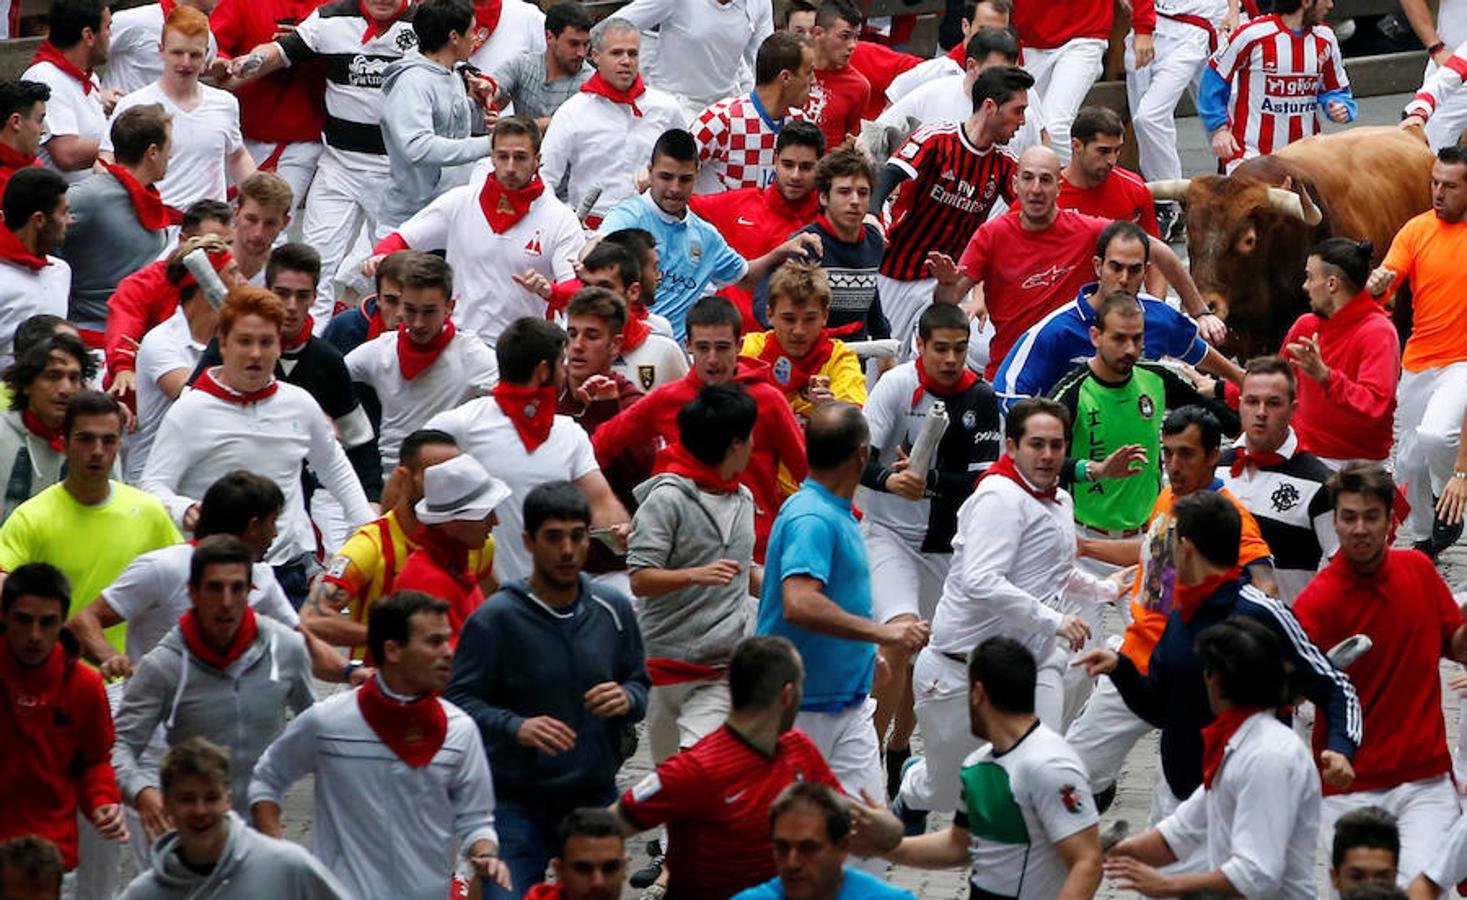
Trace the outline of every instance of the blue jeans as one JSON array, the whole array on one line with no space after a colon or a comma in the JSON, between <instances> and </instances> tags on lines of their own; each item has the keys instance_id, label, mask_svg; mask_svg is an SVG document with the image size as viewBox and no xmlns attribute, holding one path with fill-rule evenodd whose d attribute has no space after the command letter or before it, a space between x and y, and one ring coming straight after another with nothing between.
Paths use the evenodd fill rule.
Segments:
<instances>
[{"instance_id":1,"label":"blue jeans","mask_svg":"<svg viewBox=\"0 0 1467 900\"><path fill-rule=\"evenodd\" d=\"M617 798L614 789L602 798L589 798L584 802L568 806L555 803L528 804L504 797L497 798L494 812L496 829L499 840L499 856L510 869L513 891L505 891L489 880L483 882L484 900L521 900L531 887L544 881L549 861L555 853L559 826L565 816L579 806L607 806Z\"/></svg>"}]
</instances>

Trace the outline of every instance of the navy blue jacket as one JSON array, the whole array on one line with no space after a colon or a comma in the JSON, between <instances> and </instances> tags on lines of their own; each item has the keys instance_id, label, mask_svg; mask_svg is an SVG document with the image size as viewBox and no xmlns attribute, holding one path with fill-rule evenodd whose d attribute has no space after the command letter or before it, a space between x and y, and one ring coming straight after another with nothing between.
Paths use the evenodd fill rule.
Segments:
<instances>
[{"instance_id":1,"label":"navy blue jacket","mask_svg":"<svg viewBox=\"0 0 1467 900\"><path fill-rule=\"evenodd\" d=\"M629 599L613 589L592 583L582 574L573 617L564 621L531 595L525 580L512 581L486 600L466 621L458 642L446 698L474 718L489 757L496 795L542 806L606 805L615 799L615 776L622 763L621 736L624 728L644 718L650 685L641 634ZM566 724L577 735L573 749L554 756L518 744L517 734L524 719L549 715ZM631 710L622 717L603 719L586 710L584 696L589 689L604 682L619 682L630 697Z\"/></svg>"},{"instance_id":2,"label":"navy blue jacket","mask_svg":"<svg viewBox=\"0 0 1467 900\"><path fill-rule=\"evenodd\" d=\"M1352 758L1362 736L1363 717L1357 694L1348 677L1331 664L1320 649L1314 645L1287 607L1254 587L1234 580L1204 599L1190 621L1184 620L1179 609L1171 611L1164 631L1151 656L1148 674L1143 676L1124 654L1110 677L1131 711L1162 730L1161 749L1164 776L1176 798L1187 799L1202 782L1201 762L1203 754L1202 729L1213 721L1203 677L1202 661L1194 649L1197 636L1208 627L1235 616L1246 616L1269 628L1278 637L1291 672L1291 696L1307 697L1326 716L1328 724L1328 748Z\"/></svg>"}]
</instances>

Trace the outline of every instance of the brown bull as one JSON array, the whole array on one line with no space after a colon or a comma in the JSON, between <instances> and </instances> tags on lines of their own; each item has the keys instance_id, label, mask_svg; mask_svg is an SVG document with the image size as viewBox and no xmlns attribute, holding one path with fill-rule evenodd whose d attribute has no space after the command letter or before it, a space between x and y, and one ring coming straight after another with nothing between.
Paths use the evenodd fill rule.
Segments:
<instances>
[{"instance_id":1,"label":"brown bull","mask_svg":"<svg viewBox=\"0 0 1467 900\"><path fill-rule=\"evenodd\" d=\"M1430 172L1434 156L1418 129L1403 130L1393 127L1359 127L1296 142L1271 155L1247 160L1228 176L1208 175L1149 184L1155 198L1185 202L1190 269L1200 291L1230 325L1229 349L1245 357L1276 351L1289 325L1307 308L1301 285L1309 246L1332 235L1368 239L1374 243L1374 264L1379 264L1401 224L1431 207Z\"/></svg>"}]
</instances>

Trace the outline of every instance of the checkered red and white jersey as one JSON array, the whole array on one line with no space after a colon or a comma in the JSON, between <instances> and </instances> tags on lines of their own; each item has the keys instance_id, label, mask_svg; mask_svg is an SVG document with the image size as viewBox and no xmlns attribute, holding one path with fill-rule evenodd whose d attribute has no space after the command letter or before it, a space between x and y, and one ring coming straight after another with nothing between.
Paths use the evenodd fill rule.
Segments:
<instances>
[{"instance_id":1,"label":"checkered red and white jersey","mask_svg":"<svg viewBox=\"0 0 1467 900\"><path fill-rule=\"evenodd\" d=\"M1330 28L1317 24L1301 35L1290 30L1276 14L1248 21L1208 63L1231 87L1231 106L1229 116L1233 133L1245 156L1265 155L1319 131L1319 94L1350 87L1337 38Z\"/></svg>"},{"instance_id":2,"label":"checkered red and white jersey","mask_svg":"<svg viewBox=\"0 0 1467 900\"><path fill-rule=\"evenodd\" d=\"M790 119L803 118L801 111L792 111L787 119L775 120L763 107L753 92L719 101L703 111L689 129L698 147L700 171L695 189L697 193L711 193L748 187L765 187L774 181L776 169L775 147L781 125Z\"/></svg>"}]
</instances>

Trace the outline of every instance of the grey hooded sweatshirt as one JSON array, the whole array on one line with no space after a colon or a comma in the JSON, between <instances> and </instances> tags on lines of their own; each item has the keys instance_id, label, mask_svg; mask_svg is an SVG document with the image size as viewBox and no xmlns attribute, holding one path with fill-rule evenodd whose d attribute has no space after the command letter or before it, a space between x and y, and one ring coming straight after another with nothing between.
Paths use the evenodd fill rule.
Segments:
<instances>
[{"instance_id":1,"label":"grey hooded sweatshirt","mask_svg":"<svg viewBox=\"0 0 1467 900\"><path fill-rule=\"evenodd\" d=\"M727 586L696 585L639 602L639 617L647 657L671 659L711 666L726 666L738 641L748 633L748 569L754 553L754 501L748 488L741 485L735 494L711 494L703 492L690 478L665 472L642 483L632 491L638 503L628 544L627 567L631 572L646 568L685 569L709 564L725 558L738 561L744 568Z\"/></svg>"},{"instance_id":2,"label":"grey hooded sweatshirt","mask_svg":"<svg viewBox=\"0 0 1467 900\"><path fill-rule=\"evenodd\" d=\"M382 90L384 98L381 126L391 170L391 180L385 191L382 208L382 222L394 229L444 192L468 182L472 163L490 155L490 138L486 136L471 137L471 123L476 113L459 70L450 70L414 51L385 67Z\"/></svg>"},{"instance_id":3,"label":"grey hooded sweatshirt","mask_svg":"<svg viewBox=\"0 0 1467 900\"><path fill-rule=\"evenodd\" d=\"M270 837L253 830L236 813L228 813L229 834L222 854L210 873L202 874L187 866L179 854L180 843L176 831L166 833L155 842L151 851L152 869L138 876L120 896L120 900L292 900L348 900L350 894L330 872L304 848L291 842Z\"/></svg>"},{"instance_id":4,"label":"grey hooded sweatshirt","mask_svg":"<svg viewBox=\"0 0 1467 900\"><path fill-rule=\"evenodd\" d=\"M142 763L140 757L159 725L163 726L169 747L197 735L231 750L231 790L236 812L248 813L248 789L255 764L264 751L285 728L287 709L298 714L314 704L310 660L303 637L280 623L258 615L256 640L225 671L213 667L190 653L177 625L138 663L115 715L116 739L113 750L113 764L124 799L132 806L142 789L159 786L157 768Z\"/></svg>"}]
</instances>

